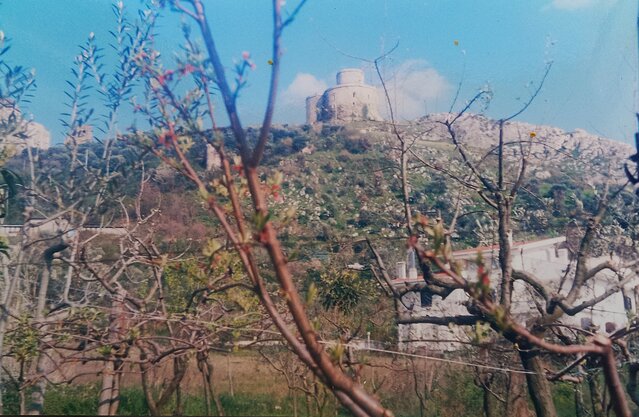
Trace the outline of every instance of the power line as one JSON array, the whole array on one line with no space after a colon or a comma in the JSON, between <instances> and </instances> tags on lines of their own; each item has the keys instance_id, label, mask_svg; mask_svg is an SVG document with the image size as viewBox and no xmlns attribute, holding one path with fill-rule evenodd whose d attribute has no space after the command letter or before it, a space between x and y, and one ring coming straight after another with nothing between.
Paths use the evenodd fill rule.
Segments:
<instances>
[{"instance_id":1,"label":"power line","mask_svg":"<svg viewBox=\"0 0 639 417\"><path fill-rule=\"evenodd\" d=\"M505 368L494 366L479 364L457 360L435 357L391 350L368 347L363 348L359 346L351 344L345 344L342 346L350 347L361 350L366 350L374 352L390 354L394 355L424 359L472 367L495 370L514 373L525 374L536 374L535 372L518 369ZM327 345L336 345L337 342L320 341L320 343Z\"/></svg>"}]
</instances>

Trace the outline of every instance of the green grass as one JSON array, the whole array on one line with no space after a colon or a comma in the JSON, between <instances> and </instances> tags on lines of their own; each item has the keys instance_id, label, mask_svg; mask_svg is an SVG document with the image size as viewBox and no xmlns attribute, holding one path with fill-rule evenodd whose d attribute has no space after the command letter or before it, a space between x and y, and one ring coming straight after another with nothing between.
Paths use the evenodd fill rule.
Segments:
<instances>
[{"instance_id":1,"label":"green grass","mask_svg":"<svg viewBox=\"0 0 639 417\"><path fill-rule=\"evenodd\" d=\"M97 415L99 387L94 384L73 386L52 386L47 389L45 402L44 415ZM272 416L290 416L294 414L293 399L287 396L281 397L264 394L236 394L232 396L226 393L219 396L226 416L244 416L249 415ZM121 397L118 415L129 416L139 415L141 416L150 415L142 388L126 388L121 391ZM207 415L204 398L200 396L183 395L183 416ZM4 409L6 414L15 415L19 414L19 401L17 393L13 390L9 390L4 396ZM297 400L298 406L298 416L306 417L305 402L303 396L299 395ZM162 409L162 415L172 415L175 411L175 396L171 402ZM330 400L323 414L327 416L335 416L335 411ZM346 416L350 415L344 410L340 409L336 416ZM216 414L215 405L212 403L212 415Z\"/></svg>"},{"instance_id":2,"label":"green grass","mask_svg":"<svg viewBox=\"0 0 639 417\"><path fill-rule=\"evenodd\" d=\"M482 391L474 383L472 374L449 368L428 395L424 417L455 417L465 415L482 415ZM47 388L44 412L48 415L97 415L99 387L96 383L84 385L73 385L51 386ZM233 396L226 392L219 396L226 415L231 416L256 415L267 416L294 416L294 401L289 395L257 393L237 393ZM420 417L418 400L412 391L380 392L384 406L394 411L398 417ZM141 387L127 387L122 390L118 415L149 415L146 399ZM572 384L561 383L553 385L554 398L559 416L574 416L574 393ZM199 395L183 394L183 404L182 415L207 415L206 408L203 397ZM15 390L8 389L4 396L4 414L19 414L18 396ZM340 407L336 411L334 398L329 398L323 413L325 417L342 416L350 416L348 412ZM299 392L297 398L297 416L308 417L305 398ZM175 415L175 396L162 410L162 415ZM586 387L582 387L585 397L589 396ZM216 414L215 407L212 403L212 414ZM317 413L313 410L312 417L317 417Z\"/></svg>"}]
</instances>

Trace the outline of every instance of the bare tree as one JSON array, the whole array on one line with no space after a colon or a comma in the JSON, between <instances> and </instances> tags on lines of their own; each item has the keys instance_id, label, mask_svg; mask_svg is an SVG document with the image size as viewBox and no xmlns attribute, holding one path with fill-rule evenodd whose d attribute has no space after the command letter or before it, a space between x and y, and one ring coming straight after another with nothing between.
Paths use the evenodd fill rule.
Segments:
<instances>
[{"instance_id":1,"label":"bare tree","mask_svg":"<svg viewBox=\"0 0 639 417\"><path fill-rule=\"evenodd\" d=\"M604 300L613 294L621 291L635 274L620 277L620 283L599 296L586 300L581 297L585 285L598 273L606 269L620 275L623 268L606 261L592 267L587 266L594 237L608 208L609 201L623 191L623 185L609 197L607 184L596 212L589 220L574 261L574 275L566 295L551 294L537 278L526 272L513 270L512 261L512 217L517 196L524 186L535 153L545 146L535 139L535 133L531 132L529 137L507 138L505 127L531 105L539 93L550 70L548 64L541 81L521 108L511 116L495 121L497 134L496 143L484 156L475 157L475 151L467 149L473 138L462 137L457 128L457 123L475 103L490 97L490 91L481 91L459 111L438 122L456 150L459 164L466 170L457 170L453 167L444 167L436 161L427 161L412 147L416 139L403 132L393 117L391 100L379 69L379 62L384 56L372 61L378 70L391 112L391 128L400 149L399 167L402 189L406 191L409 180L408 164L405 159L408 153L420 163L447 176L462 187L477 194L489 208L496 211L497 236L500 277L497 300L489 292L489 284L480 272L485 269L480 264L477 284L463 278L453 258L450 237L454 230L460 212L456 210L447 228L439 217L434 224L423 217L416 220L433 249L424 250L418 240L419 233L411 226L415 220L410 216L409 198L404 191L403 203L405 207L407 231L410 237L409 245L419 249L425 283L419 286L445 298L455 289L463 289L470 297L467 316L399 318L400 323L429 323L435 325L474 325L478 319L486 321L509 341L519 346L521 359L527 374L529 392L538 416L556 416L549 383L537 349L566 354L566 346L553 345L542 339L549 326L564 315L574 315ZM530 286L536 297L540 297L545 306L540 307L541 316L536 320L531 320L528 328L512 326L511 308L514 280L521 280ZM584 348L585 353L602 355L610 360L604 361L607 386L611 391L618 415L628 415L628 409L615 372L610 340L598 339L593 347ZM371 246L389 292L401 300L404 294L416 289L395 290L377 251ZM511 148L517 149L517 156L514 161L505 152ZM494 159L496 169L484 167L489 159ZM425 135L432 135L439 127L425 128ZM433 269L443 270L447 278L434 274ZM506 167L511 161L517 164L516 169ZM486 311L482 306L486 301L491 307Z\"/></svg>"},{"instance_id":2,"label":"bare tree","mask_svg":"<svg viewBox=\"0 0 639 417\"><path fill-rule=\"evenodd\" d=\"M275 105L281 59L281 36L300 11L305 1L292 8L287 18L282 17L282 1L273 0L273 26L271 68L271 82L263 121L256 143L250 144L239 117L236 102L239 90L244 86L247 72L252 65L246 55L236 69L236 84L234 89L229 83L201 1L194 0L185 2L172 1L170 5L193 20L204 41L206 61L185 62L176 71L161 69L156 56L141 57L140 63L147 80L149 103L144 110L157 129L152 133L136 132L140 141L164 161L172 166L194 183L238 254L254 289L266 311L293 351L312 371L317 378L333 391L343 405L357 415L389 415L390 411L383 408L378 401L343 372L333 361L319 341L297 290L269 210L268 194L275 192L275 187L266 190L259 168L268 141ZM192 139L203 139L216 149L222 168L217 188L212 188L194 168L185 153ZM213 86L219 91L230 123L230 128L240 159L234 164L223 142L219 140L211 94ZM193 96L178 97L174 86L187 75L192 77L201 92L196 99L202 99L206 115L214 129L209 133L198 127L193 112ZM266 271L258 265L259 252L266 254L279 284L281 294L296 330L291 329L266 287L263 275ZM250 210L244 209L241 187L243 182L250 196Z\"/></svg>"}]
</instances>

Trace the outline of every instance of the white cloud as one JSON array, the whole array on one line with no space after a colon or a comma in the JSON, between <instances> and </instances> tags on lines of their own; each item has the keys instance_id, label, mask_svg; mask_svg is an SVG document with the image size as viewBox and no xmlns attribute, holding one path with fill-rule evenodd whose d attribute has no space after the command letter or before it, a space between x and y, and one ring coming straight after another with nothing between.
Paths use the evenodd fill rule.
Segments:
<instances>
[{"instance_id":1,"label":"white cloud","mask_svg":"<svg viewBox=\"0 0 639 417\"><path fill-rule=\"evenodd\" d=\"M447 110L450 99L451 86L445 77L423 60L414 59L405 61L397 66L385 71L386 75L385 80L395 114L398 119L410 120L424 115L428 112ZM280 120L292 123L301 123L305 121L305 99L316 94L322 94L328 87L326 82L308 73L298 73L293 80L281 94L280 105L278 113L281 115ZM382 88L378 86L380 101L378 106L383 117L388 118L388 106Z\"/></svg>"},{"instance_id":2,"label":"white cloud","mask_svg":"<svg viewBox=\"0 0 639 417\"><path fill-rule=\"evenodd\" d=\"M307 97L323 93L328 87L326 82L317 78L313 75L308 73L298 73L293 80L282 93L281 97L281 101L283 117L287 121L299 123L305 121L305 101Z\"/></svg>"},{"instance_id":3,"label":"white cloud","mask_svg":"<svg viewBox=\"0 0 639 417\"><path fill-rule=\"evenodd\" d=\"M288 104L295 104L302 105L307 97L323 93L327 88L327 84L325 81L318 79L311 74L305 73L298 73L291 83L282 94L282 101Z\"/></svg>"},{"instance_id":4,"label":"white cloud","mask_svg":"<svg viewBox=\"0 0 639 417\"><path fill-rule=\"evenodd\" d=\"M394 111L398 118L410 120L440 109L448 103L451 88L449 82L435 69L430 66L423 60L408 60L390 71L394 74L385 81ZM380 96L384 98L380 104L383 116L388 114L388 105L382 90Z\"/></svg>"},{"instance_id":5,"label":"white cloud","mask_svg":"<svg viewBox=\"0 0 639 417\"><path fill-rule=\"evenodd\" d=\"M591 7L602 4L606 4L608 5L617 1L615 0L554 0L543 9L575 10Z\"/></svg>"}]
</instances>

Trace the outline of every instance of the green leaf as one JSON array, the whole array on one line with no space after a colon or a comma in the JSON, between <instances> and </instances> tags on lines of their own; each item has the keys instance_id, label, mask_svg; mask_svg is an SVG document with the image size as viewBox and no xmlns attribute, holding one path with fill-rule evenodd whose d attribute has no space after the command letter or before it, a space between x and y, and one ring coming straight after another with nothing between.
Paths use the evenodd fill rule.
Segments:
<instances>
[{"instance_id":1,"label":"green leaf","mask_svg":"<svg viewBox=\"0 0 639 417\"><path fill-rule=\"evenodd\" d=\"M14 172L10 170L5 168L1 168L0 173L6 185L7 185L8 195L11 198L17 194L17 185L23 185L24 183L20 176Z\"/></svg>"},{"instance_id":2,"label":"green leaf","mask_svg":"<svg viewBox=\"0 0 639 417\"><path fill-rule=\"evenodd\" d=\"M318 293L318 291L317 287L315 283L311 283L308 289L306 299L306 303L307 305L311 305L316 298Z\"/></svg>"},{"instance_id":3,"label":"green leaf","mask_svg":"<svg viewBox=\"0 0 639 417\"><path fill-rule=\"evenodd\" d=\"M212 256L223 247L222 246L216 239L208 239L207 242L202 251L203 255L207 257L211 257Z\"/></svg>"},{"instance_id":4,"label":"green leaf","mask_svg":"<svg viewBox=\"0 0 639 417\"><path fill-rule=\"evenodd\" d=\"M266 215L261 212L259 212L255 214L254 219L254 224L257 231L262 231L265 226L270 219L271 218L271 214L270 212L266 214Z\"/></svg>"},{"instance_id":5,"label":"green leaf","mask_svg":"<svg viewBox=\"0 0 639 417\"><path fill-rule=\"evenodd\" d=\"M7 240L6 237L0 236L0 253L8 258L10 257L10 248Z\"/></svg>"}]
</instances>

